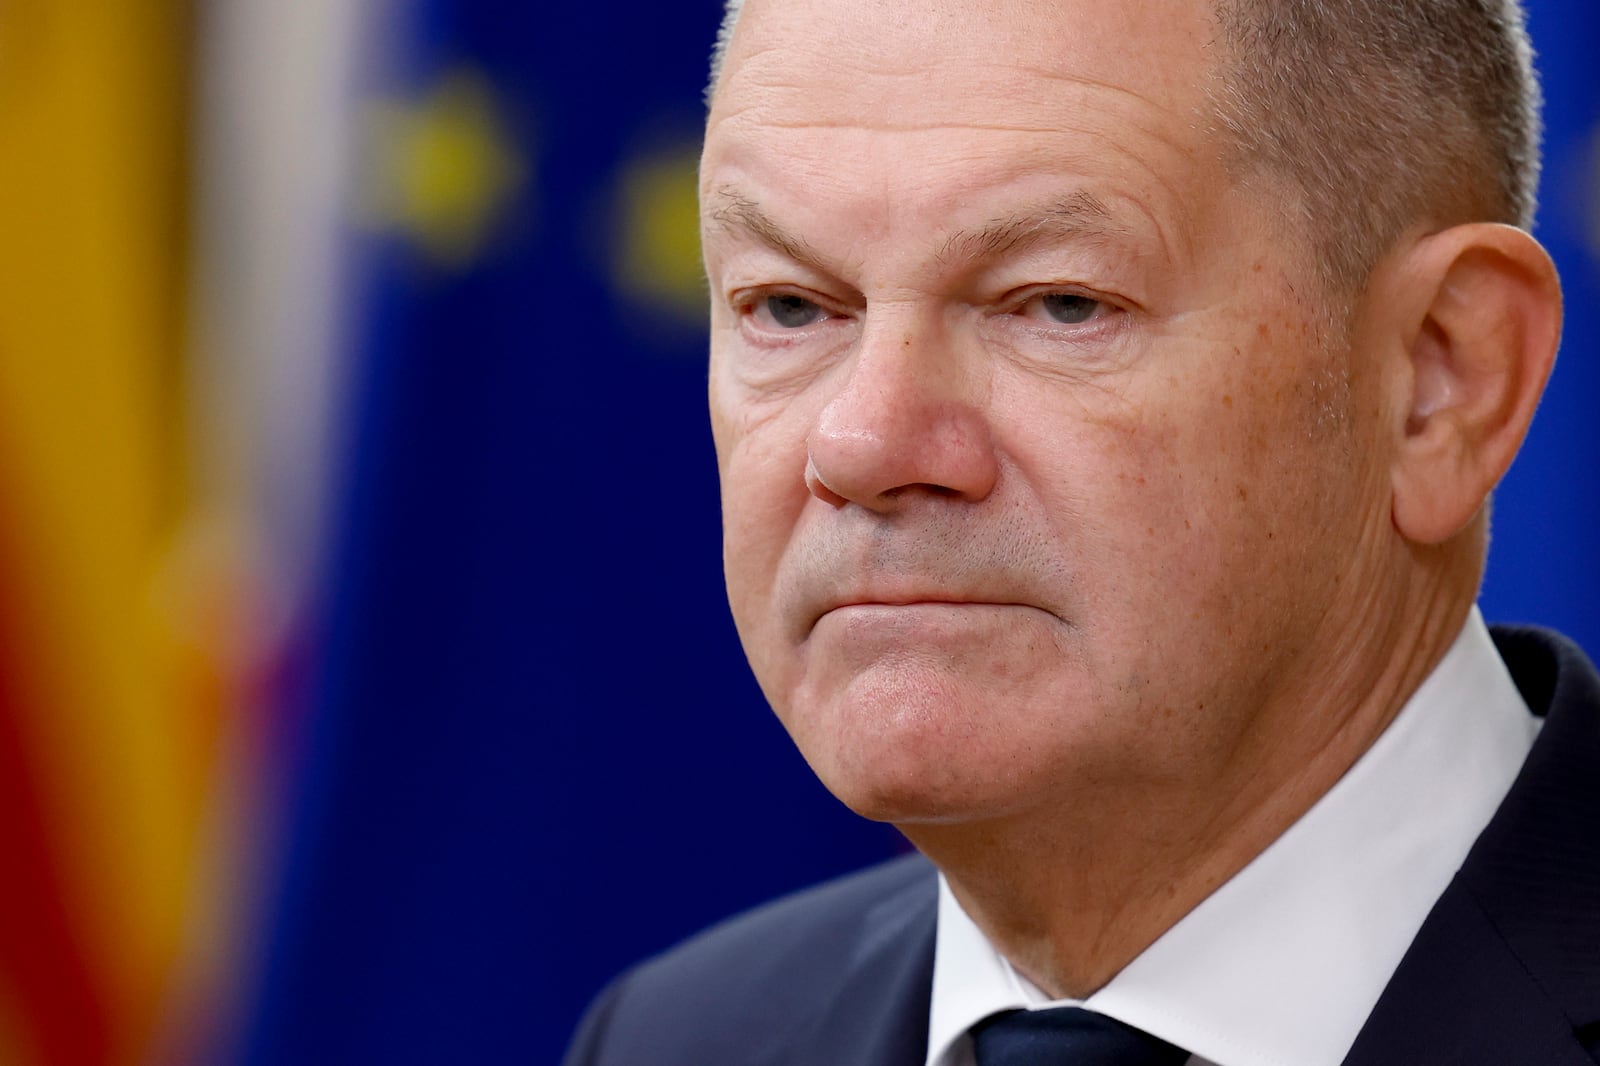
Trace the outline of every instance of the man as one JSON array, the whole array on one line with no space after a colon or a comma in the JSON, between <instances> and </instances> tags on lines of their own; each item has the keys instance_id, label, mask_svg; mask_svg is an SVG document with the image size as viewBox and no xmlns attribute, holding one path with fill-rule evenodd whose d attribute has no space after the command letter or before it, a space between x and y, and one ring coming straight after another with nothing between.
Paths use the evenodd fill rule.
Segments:
<instances>
[{"instance_id":1,"label":"man","mask_svg":"<svg viewBox=\"0 0 1600 1066\"><path fill-rule=\"evenodd\" d=\"M712 307L711 409L723 488L727 588L744 645L769 701L824 784L860 814L896 824L924 855L802 895L722 927L619 980L590 1013L568 1061L597 1064L1190 1062L1235 1066L1411 1063L1590 1064L1600 1044L1600 688L1580 651L1546 633L1488 633L1473 606L1486 549L1488 496L1520 445L1555 355L1561 302L1552 263L1527 232L1537 168L1535 92L1520 14L1510 0L753 0L728 14L702 158L703 231Z\"/></svg>"}]
</instances>

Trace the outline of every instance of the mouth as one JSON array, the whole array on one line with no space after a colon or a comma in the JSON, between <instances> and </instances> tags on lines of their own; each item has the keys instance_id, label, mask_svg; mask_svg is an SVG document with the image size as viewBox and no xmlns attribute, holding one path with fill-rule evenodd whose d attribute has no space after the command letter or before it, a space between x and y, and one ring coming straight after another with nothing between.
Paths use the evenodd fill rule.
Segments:
<instances>
[{"instance_id":1,"label":"mouth","mask_svg":"<svg viewBox=\"0 0 1600 1066\"><path fill-rule=\"evenodd\" d=\"M812 618L807 627L808 632L813 631L827 617L841 615L853 615L868 616L874 613L907 615L924 611L938 611L1018 609L1051 613L1033 604L1016 601L955 597L945 594L928 594L887 597L846 599L826 607Z\"/></svg>"},{"instance_id":2,"label":"mouth","mask_svg":"<svg viewBox=\"0 0 1600 1066\"><path fill-rule=\"evenodd\" d=\"M823 613L830 611L853 607L878 607L945 606L959 607L966 606L1021 606L1014 602L973 598L957 597L946 595L914 595L905 597L877 598L862 598L842 601L826 609Z\"/></svg>"}]
</instances>

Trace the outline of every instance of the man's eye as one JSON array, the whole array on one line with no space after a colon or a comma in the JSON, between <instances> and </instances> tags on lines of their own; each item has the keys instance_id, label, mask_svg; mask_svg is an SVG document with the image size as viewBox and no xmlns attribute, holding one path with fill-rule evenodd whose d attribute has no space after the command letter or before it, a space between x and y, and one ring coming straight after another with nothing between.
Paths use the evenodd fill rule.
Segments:
<instances>
[{"instance_id":1,"label":"man's eye","mask_svg":"<svg viewBox=\"0 0 1600 1066\"><path fill-rule=\"evenodd\" d=\"M757 318L765 324L784 330L800 329L814 324L828 317L828 312L812 301L793 294L778 294L766 296L757 301L752 309Z\"/></svg>"},{"instance_id":2,"label":"man's eye","mask_svg":"<svg viewBox=\"0 0 1600 1066\"><path fill-rule=\"evenodd\" d=\"M1032 298L1024 306L1024 313L1031 317L1054 324L1073 325L1086 323L1103 311L1105 306L1102 301L1080 294L1063 292L1045 294Z\"/></svg>"}]
</instances>

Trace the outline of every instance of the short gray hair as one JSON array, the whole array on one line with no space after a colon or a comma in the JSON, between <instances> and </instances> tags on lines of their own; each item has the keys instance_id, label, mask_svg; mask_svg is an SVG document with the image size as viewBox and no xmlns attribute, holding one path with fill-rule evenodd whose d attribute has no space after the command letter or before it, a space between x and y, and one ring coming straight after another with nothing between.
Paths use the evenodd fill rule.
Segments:
<instances>
[{"instance_id":1,"label":"short gray hair","mask_svg":"<svg viewBox=\"0 0 1600 1066\"><path fill-rule=\"evenodd\" d=\"M1363 286L1373 266L1404 230L1419 223L1441 227L1479 220L1532 227L1540 168L1541 98L1520 0L1216 0L1219 58L1215 111L1235 150L1229 153L1237 174L1265 170L1288 177L1301 193L1295 224L1307 228L1326 281L1349 293Z\"/></svg>"},{"instance_id":2,"label":"short gray hair","mask_svg":"<svg viewBox=\"0 0 1600 1066\"><path fill-rule=\"evenodd\" d=\"M1287 177L1301 193L1286 222L1306 231L1329 289L1349 293L1361 288L1377 260L1405 229L1419 222L1443 226L1472 221L1495 221L1531 228L1540 174L1541 99L1521 0L1214 0L1218 58L1212 104L1215 120L1233 147L1227 158L1240 178L1264 171ZM716 87L744 0L728 0L713 52L707 102Z\"/></svg>"},{"instance_id":3,"label":"short gray hair","mask_svg":"<svg viewBox=\"0 0 1600 1066\"><path fill-rule=\"evenodd\" d=\"M723 68L733 32L744 5L744 0L725 0L724 15L713 47L710 66L710 75L705 94L705 102L709 107Z\"/></svg>"}]
</instances>

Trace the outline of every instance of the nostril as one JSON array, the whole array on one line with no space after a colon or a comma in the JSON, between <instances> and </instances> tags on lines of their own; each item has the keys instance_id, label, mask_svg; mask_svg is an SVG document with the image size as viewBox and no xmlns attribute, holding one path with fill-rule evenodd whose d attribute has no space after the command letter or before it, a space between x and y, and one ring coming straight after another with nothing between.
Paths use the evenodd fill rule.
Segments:
<instances>
[{"instance_id":1,"label":"nostril","mask_svg":"<svg viewBox=\"0 0 1600 1066\"><path fill-rule=\"evenodd\" d=\"M946 498L960 498L965 495L962 491L956 488L940 484L924 482L917 482L893 487L879 494L885 499L897 499L909 493L918 492L937 497Z\"/></svg>"},{"instance_id":2,"label":"nostril","mask_svg":"<svg viewBox=\"0 0 1600 1066\"><path fill-rule=\"evenodd\" d=\"M812 495L837 508L843 507L848 501L847 497L828 486L817 469L813 458L808 454L804 479L808 490Z\"/></svg>"}]
</instances>

